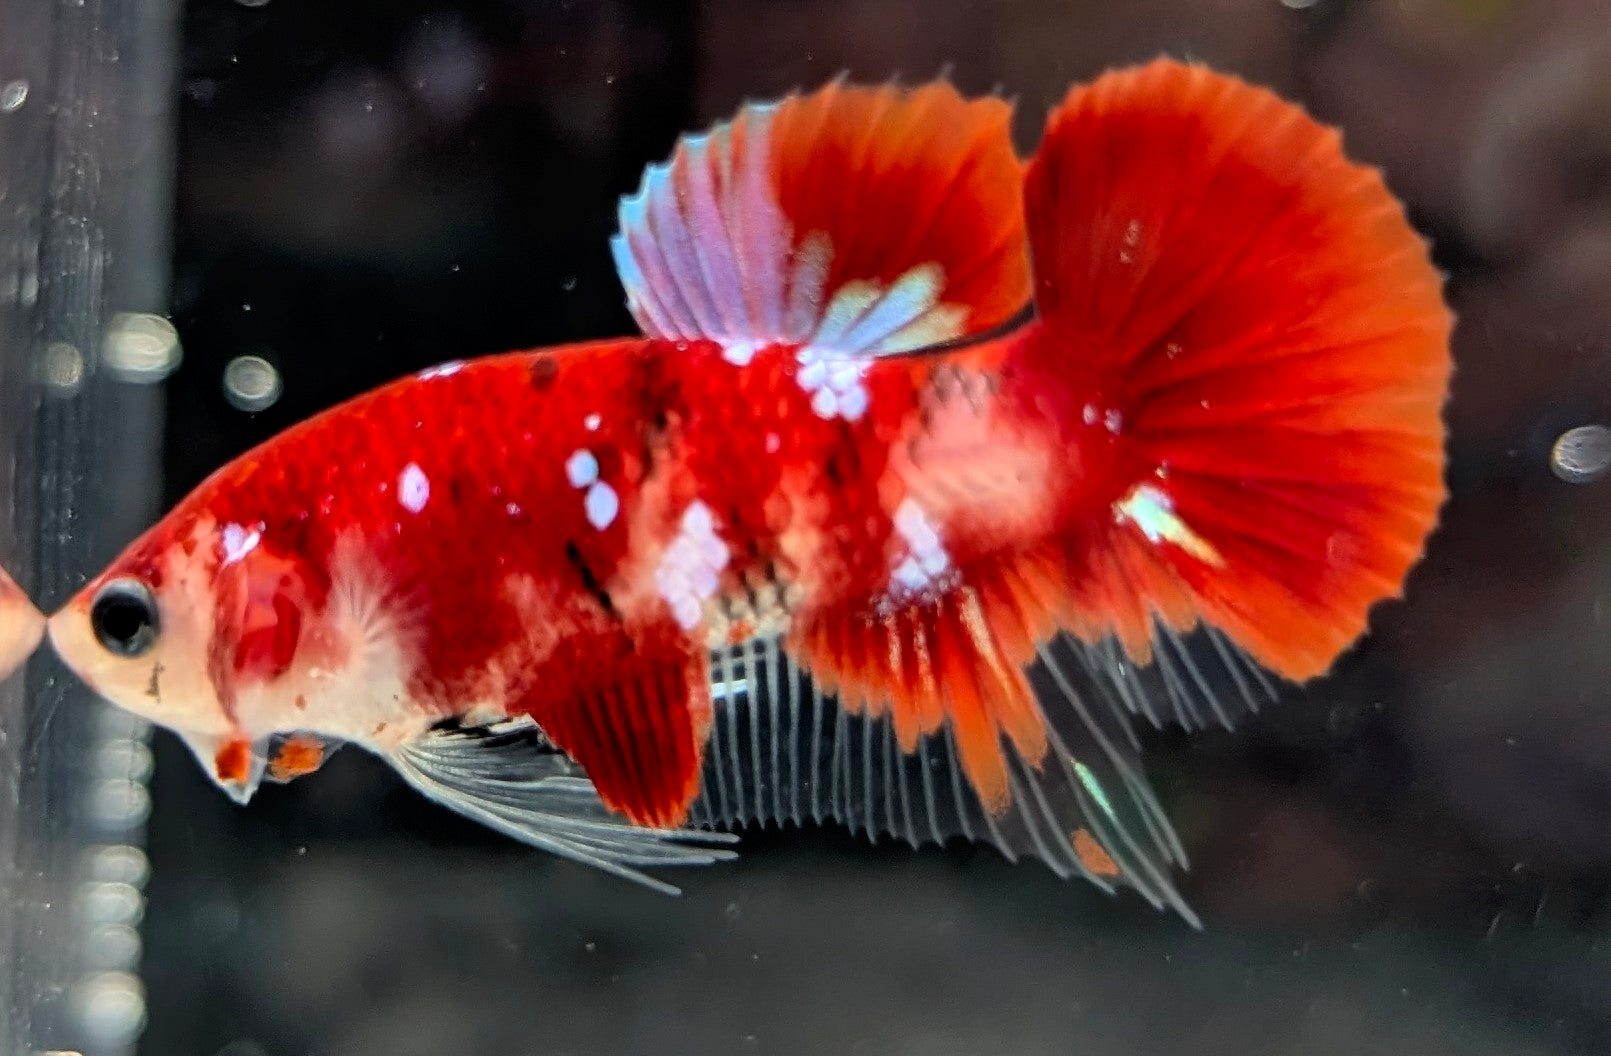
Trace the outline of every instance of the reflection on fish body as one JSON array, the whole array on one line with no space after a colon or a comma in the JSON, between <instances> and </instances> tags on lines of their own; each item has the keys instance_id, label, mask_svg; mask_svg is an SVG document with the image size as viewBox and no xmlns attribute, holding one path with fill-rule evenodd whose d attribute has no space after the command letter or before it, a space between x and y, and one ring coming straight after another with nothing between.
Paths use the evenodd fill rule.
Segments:
<instances>
[{"instance_id":1,"label":"reflection on fish body","mask_svg":"<svg viewBox=\"0 0 1611 1056\"><path fill-rule=\"evenodd\" d=\"M445 364L345 403L251 451L212 476L50 621L56 649L101 694L181 734L220 785L244 802L265 774L284 781L317 768L331 744L351 741L385 757L417 788L461 813L533 844L652 884L639 867L706 862L730 854L698 829L824 818L919 843L962 835L1192 916L1172 879L1186 855L1140 768L1132 717L1231 724L1280 678L1315 677L1363 632L1370 606L1399 592L1443 501L1441 444L1450 319L1426 251L1376 173L1346 161L1337 136L1269 93L1200 68L1160 60L1071 91L1027 169L1011 150L1005 102L963 99L948 86L866 89L838 85L762 106L681 145L622 205L613 251L643 336Z\"/></svg>"},{"instance_id":2,"label":"reflection on fish body","mask_svg":"<svg viewBox=\"0 0 1611 1056\"><path fill-rule=\"evenodd\" d=\"M8 678L32 654L44 635L45 619L25 593L6 572L0 569L0 679Z\"/></svg>"}]
</instances>

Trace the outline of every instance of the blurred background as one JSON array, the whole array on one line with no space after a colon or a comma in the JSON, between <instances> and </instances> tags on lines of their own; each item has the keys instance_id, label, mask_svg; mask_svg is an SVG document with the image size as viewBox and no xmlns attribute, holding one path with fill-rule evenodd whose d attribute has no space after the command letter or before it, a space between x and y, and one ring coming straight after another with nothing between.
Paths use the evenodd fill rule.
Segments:
<instances>
[{"instance_id":1,"label":"blurred background","mask_svg":"<svg viewBox=\"0 0 1611 1056\"><path fill-rule=\"evenodd\" d=\"M451 358L631 331L607 252L616 199L683 134L728 115L742 102L833 78L924 80L945 70L964 90L1013 96L1024 151L1071 82L1165 51L1266 83L1342 129L1351 154L1379 165L1433 246L1458 314L1449 475L1453 498L1403 601L1380 607L1363 647L1237 735L1151 735L1147 763L1196 863L1184 887L1208 931L982 851L873 847L833 830L751 834L739 863L684 875L676 902L505 842L431 807L357 751L238 810L210 787L178 742L106 719L49 659L14 686L0 743L11 893L9 1025L21 1047L176 1056L855 1053L1308 1056L1603 1053L1611 1050L1611 477L1603 476L1611 421L1611 7L1603 0L511 0L364 3L302 0L0 0L0 146L10 146L0 246L39 246L35 298L0 287L16 505L0 545L47 606L221 462L312 412L390 378Z\"/></svg>"}]
</instances>

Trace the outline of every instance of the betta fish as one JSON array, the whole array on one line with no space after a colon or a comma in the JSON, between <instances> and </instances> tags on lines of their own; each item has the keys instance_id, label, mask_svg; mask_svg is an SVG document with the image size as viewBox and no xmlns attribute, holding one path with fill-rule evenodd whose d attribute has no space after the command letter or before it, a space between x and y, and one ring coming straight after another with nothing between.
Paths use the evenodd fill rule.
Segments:
<instances>
[{"instance_id":1,"label":"betta fish","mask_svg":"<svg viewBox=\"0 0 1611 1056\"><path fill-rule=\"evenodd\" d=\"M679 145L620 205L613 255L641 336L510 353L434 367L333 407L218 469L51 618L48 632L64 662L104 697L179 734L217 785L244 804L263 780L293 780L349 741L378 755L427 797L521 841L660 888L642 869L730 858L735 828L826 820L917 845L962 837L1195 918L1175 883L1187 856L1139 762L1138 723L1232 726L1278 688L1321 675L1364 631L1373 604L1399 594L1440 512L1451 318L1427 250L1377 172L1345 157L1339 135L1268 91L1201 67L1161 59L1072 89L1027 165L1011 145L1007 102L963 97L949 85L826 88L759 105Z\"/></svg>"}]
</instances>

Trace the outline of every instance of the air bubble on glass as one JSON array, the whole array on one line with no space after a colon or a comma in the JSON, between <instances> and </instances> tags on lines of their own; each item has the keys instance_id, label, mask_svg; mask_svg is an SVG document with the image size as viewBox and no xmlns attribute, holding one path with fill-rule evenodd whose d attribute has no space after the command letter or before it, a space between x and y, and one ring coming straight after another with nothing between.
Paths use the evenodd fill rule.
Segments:
<instances>
[{"instance_id":1,"label":"air bubble on glass","mask_svg":"<svg viewBox=\"0 0 1611 1056\"><path fill-rule=\"evenodd\" d=\"M1561 434L1552 446L1550 462L1552 470L1557 477L1566 482L1576 484L1588 483L1598 479L1611 469L1611 430L1599 423L1572 428Z\"/></svg>"},{"instance_id":2,"label":"air bubble on glass","mask_svg":"<svg viewBox=\"0 0 1611 1056\"><path fill-rule=\"evenodd\" d=\"M50 394L61 397L74 396L82 386L85 375L85 366L82 353L72 344L65 342L53 342L46 346L40 354L37 364L38 377L41 383Z\"/></svg>"},{"instance_id":3,"label":"air bubble on glass","mask_svg":"<svg viewBox=\"0 0 1611 1056\"><path fill-rule=\"evenodd\" d=\"M18 79L7 82L0 90L0 113L13 113L20 109L26 101L30 88L29 83L25 80Z\"/></svg>"},{"instance_id":4,"label":"air bubble on glass","mask_svg":"<svg viewBox=\"0 0 1611 1056\"><path fill-rule=\"evenodd\" d=\"M160 382L172 374L181 361L182 353L178 333L170 321L158 315L147 313L120 313L112 319L102 345L102 358L108 370L120 381L144 384Z\"/></svg>"},{"instance_id":5,"label":"air bubble on glass","mask_svg":"<svg viewBox=\"0 0 1611 1056\"><path fill-rule=\"evenodd\" d=\"M259 412L273 405L282 394L282 380L278 369L263 357L255 355L244 355L233 358L226 366L223 375L223 389L225 397L233 407L246 412Z\"/></svg>"},{"instance_id":6,"label":"air bubble on glass","mask_svg":"<svg viewBox=\"0 0 1611 1056\"><path fill-rule=\"evenodd\" d=\"M75 984L69 996L69 1006L80 1030L95 1046L120 1047L129 1044L137 1037L145 1025L147 1013L144 989L138 977L127 971L102 971L86 975Z\"/></svg>"}]
</instances>

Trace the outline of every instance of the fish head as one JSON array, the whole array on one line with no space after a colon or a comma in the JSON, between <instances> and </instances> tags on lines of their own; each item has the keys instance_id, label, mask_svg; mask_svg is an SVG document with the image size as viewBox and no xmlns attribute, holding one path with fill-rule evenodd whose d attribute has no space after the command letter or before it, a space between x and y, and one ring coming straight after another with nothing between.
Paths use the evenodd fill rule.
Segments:
<instances>
[{"instance_id":1,"label":"fish head","mask_svg":"<svg viewBox=\"0 0 1611 1056\"><path fill-rule=\"evenodd\" d=\"M103 699L180 735L217 786L239 803L249 800L263 777L275 737L284 723L262 713L263 686L290 667L298 649L307 592L297 564L262 546L262 525L222 521L193 500L159 522L49 618L48 635L62 662Z\"/></svg>"}]
</instances>

